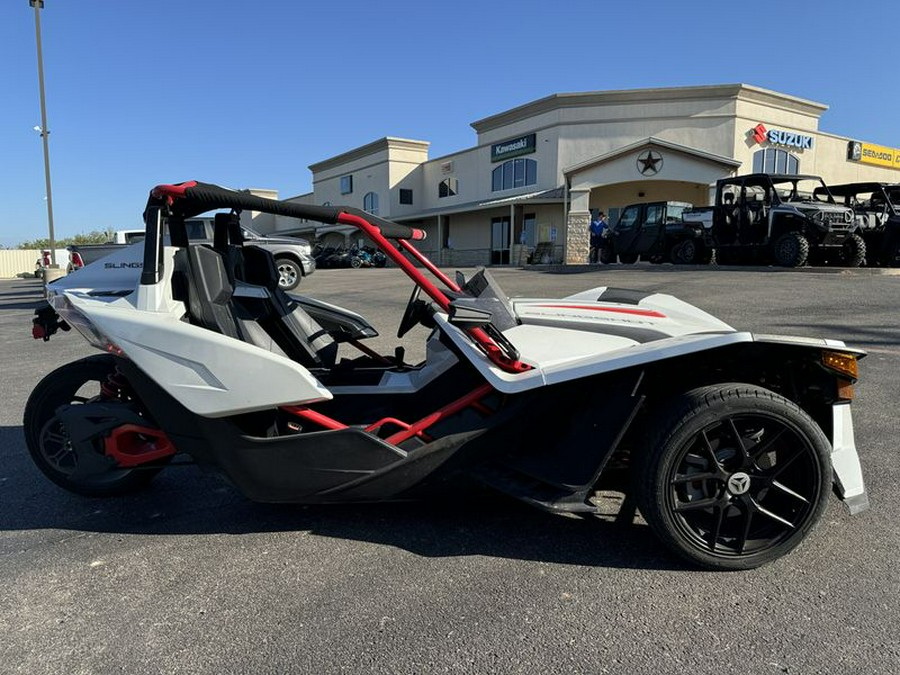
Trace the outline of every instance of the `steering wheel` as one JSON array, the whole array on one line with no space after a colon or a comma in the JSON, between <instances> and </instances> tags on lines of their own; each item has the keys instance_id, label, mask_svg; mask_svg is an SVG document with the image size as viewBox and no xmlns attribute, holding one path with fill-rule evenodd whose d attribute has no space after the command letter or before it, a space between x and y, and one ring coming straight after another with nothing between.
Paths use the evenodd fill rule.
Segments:
<instances>
[{"instance_id":1,"label":"steering wheel","mask_svg":"<svg viewBox=\"0 0 900 675\"><path fill-rule=\"evenodd\" d=\"M419 285L415 285L413 290L410 296L399 325L396 337L401 338L418 323L418 300L421 289Z\"/></svg>"}]
</instances>

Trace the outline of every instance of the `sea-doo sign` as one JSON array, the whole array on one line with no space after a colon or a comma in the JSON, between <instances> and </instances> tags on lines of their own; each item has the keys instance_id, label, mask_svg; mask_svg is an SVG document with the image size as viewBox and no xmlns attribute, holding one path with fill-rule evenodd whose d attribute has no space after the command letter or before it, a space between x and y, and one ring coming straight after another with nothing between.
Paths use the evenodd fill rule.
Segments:
<instances>
[{"instance_id":1,"label":"sea-doo sign","mask_svg":"<svg viewBox=\"0 0 900 675\"><path fill-rule=\"evenodd\" d=\"M814 138L810 136L778 129L767 129L761 122L752 129L752 134L755 141L761 144L765 142L775 145L779 145L801 149L812 149Z\"/></svg>"},{"instance_id":2,"label":"sea-doo sign","mask_svg":"<svg viewBox=\"0 0 900 675\"><path fill-rule=\"evenodd\" d=\"M495 162L535 152L536 148L536 134L530 134L522 137L501 142L491 146L491 162Z\"/></svg>"},{"instance_id":3,"label":"sea-doo sign","mask_svg":"<svg viewBox=\"0 0 900 675\"><path fill-rule=\"evenodd\" d=\"M867 143L856 141L849 141L848 146L848 160L896 169L900 169L900 149L893 148Z\"/></svg>"}]
</instances>

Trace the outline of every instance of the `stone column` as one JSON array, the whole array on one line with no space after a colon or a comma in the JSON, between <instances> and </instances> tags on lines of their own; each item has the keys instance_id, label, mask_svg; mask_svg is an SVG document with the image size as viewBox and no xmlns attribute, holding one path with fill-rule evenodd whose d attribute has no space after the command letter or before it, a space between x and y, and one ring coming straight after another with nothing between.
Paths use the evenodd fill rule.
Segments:
<instances>
[{"instance_id":1,"label":"stone column","mask_svg":"<svg viewBox=\"0 0 900 675\"><path fill-rule=\"evenodd\" d=\"M590 188L572 188L569 190L570 204L566 226L565 257L565 264L587 264L590 247L590 238L589 233L590 217L589 202Z\"/></svg>"}]
</instances>

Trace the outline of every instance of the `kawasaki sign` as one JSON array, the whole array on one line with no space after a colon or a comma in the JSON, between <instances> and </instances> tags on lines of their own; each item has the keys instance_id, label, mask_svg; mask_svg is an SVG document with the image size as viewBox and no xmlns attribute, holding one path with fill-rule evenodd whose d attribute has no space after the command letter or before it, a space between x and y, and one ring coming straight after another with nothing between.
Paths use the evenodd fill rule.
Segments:
<instances>
[{"instance_id":1,"label":"kawasaki sign","mask_svg":"<svg viewBox=\"0 0 900 675\"><path fill-rule=\"evenodd\" d=\"M752 128L752 137L756 142L761 144L765 142L775 145L779 145L801 149L811 149L813 145L813 137L793 132L775 129L768 129L761 123Z\"/></svg>"},{"instance_id":2,"label":"kawasaki sign","mask_svg":"<svg viewBox=\"0 0 900 675\"><path fill-rule=\"evenodd\" d=\"M495 162L522 155L533 153L536 149L536 134L530 134L525 136L498 143L491 146L491 161Z\"/></svg>"}]
</instances>

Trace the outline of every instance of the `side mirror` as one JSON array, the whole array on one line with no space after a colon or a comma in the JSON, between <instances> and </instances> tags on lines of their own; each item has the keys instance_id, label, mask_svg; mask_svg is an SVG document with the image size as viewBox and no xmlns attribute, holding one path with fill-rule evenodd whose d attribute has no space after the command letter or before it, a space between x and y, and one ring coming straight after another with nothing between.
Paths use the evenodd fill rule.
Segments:
<instances>
[{"instance_id":1,"label":"side mirror","mask_svg":"<svg viewBox=\"0 0 900 675\"><path fill-rule=\"evenodd\" d=\"M466 304L464 299L458 299L451 302L449 306L448 317L449 323L462 329L468 329L487 326L492 322L492 313L488 310Z\"/></svg>"}]
</instances>

